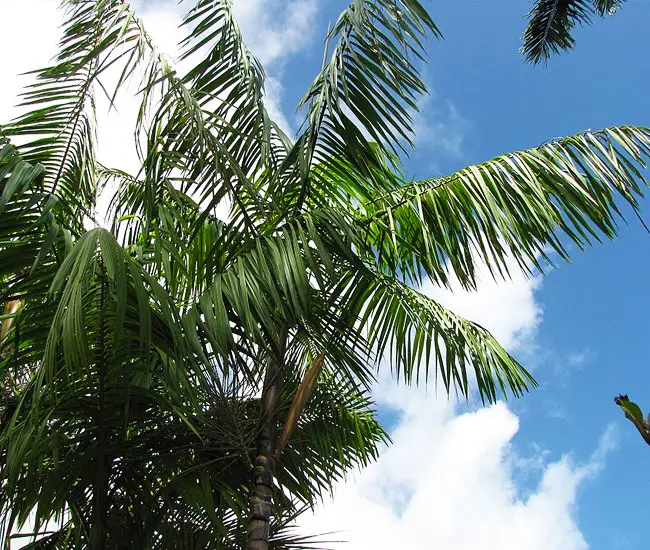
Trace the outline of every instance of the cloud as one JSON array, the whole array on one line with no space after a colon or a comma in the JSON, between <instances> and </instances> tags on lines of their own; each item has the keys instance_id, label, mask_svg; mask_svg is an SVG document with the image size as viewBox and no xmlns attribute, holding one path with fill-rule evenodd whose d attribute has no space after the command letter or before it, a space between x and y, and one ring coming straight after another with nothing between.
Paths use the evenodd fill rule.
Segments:
<instances>
[{"instance_id":1,"label":"cloud","mask_svg":"<svg viewBox=\"0 0 650 550\"><path fill-rule=\"evenodd\" d=\"M246 43L263 65L271 67L284 64L287 57L300 51L311 43L314 35L313 30L318 9L318 0L294 0L288 2L284 0L235 0L233 6L235 16L241 28Z\"/></svg>"},{"instance_id":2,"label":"cloud","mask_svg":"<svg viewBox=\"0 0 650 550\"><path fill-rule=\"evenodd\" d=\"M425 151L429 156L432 152L454 159L458 159L464 157L463 143L471 126L470 122L460 113L454 103L450 100L441 100L434 91L430 91L429 95L422 96L418 103L419 111L412 113L416 148L420 151Z\"/></svg>"},{"instance_id":3,"label":"cloud","mask_svg":"<svg viewBox=\"0 0 650 550\"><path fill-rule=\"evenodd\" d=\"M550 462L550 452L539 444L532 444L524 454L518 448L515 437L520 427L519 418L503 403L469 412L436 390L398 386L384 375L374 390L380 409L397 414L398 421L392 433L393 445L385 449L375 463L336 488L334 498L321 505L314 515L300 517L299 523L305 534L336 533L322 538L346 543L330 543L329 547L379 550L403 547L418 550L453 547L457 550L520 550L580 550L589 548L576 521L578 487L601 471L615 440L613 428L606 429L591 458L576 462L569 454ZM489 329L512 351L523 353L535 345L535 335L542 318L542 311L535 294L542 282L517 275L507 283L496 284L482 271L478 292L446 291L427 285L423 290L456 312L476 320Z\"/></svg>"},{"instance_id":4,"label":"cloud","mask_svg":"<svg viewBox=\"0 0 650 550\"><path fill-rule=\"evenodd\" d=\"M593 352L588 348L586 348L578 352L568 353L565 358L566 363L569 367L578 368L582 367L591 360L593 356Z\"/></svg>"},{"instance_id":5,"label":"cloud","mask_svg":"<svg viewBox=\"0 0 650 550\"><path fill-rule=\"evenodd\" d=\"M264 98L266 108L270 117L287 135L292 136L295 132L293 126L288 120L283 111L281 101L283 86L281 80L275 77L268 76L266 81Z\"/></svg>"},{"instance_id":6,"label":"cloud","mask_svg":"<svg viewBox=\"0 0 650 550\"><path fill-rule=\"evenodd\" d=\"M449 405L429 398L412 407L394 434L394 445L383 453L378 462L357 476L355 482L341 486L333 499L310 518L301 519L302 528L309 533L323 533L337 531L336 535L324 538L349 541L347 545L333 547L380 550L403 547L418 550L452 547L456 549L515 550L576 550L589 548L575 520L577 488L586 480L598 474L611 447L611 434L608 430L591 458L584 463L574 463L568 455L548 465L542 452L531 464L517 464L511 442L519 427L518 418L502 404L453 417ZM543 468L540 482L527 497L515 482L517 468L536 468Z\"/></svg>"}]
</instances>

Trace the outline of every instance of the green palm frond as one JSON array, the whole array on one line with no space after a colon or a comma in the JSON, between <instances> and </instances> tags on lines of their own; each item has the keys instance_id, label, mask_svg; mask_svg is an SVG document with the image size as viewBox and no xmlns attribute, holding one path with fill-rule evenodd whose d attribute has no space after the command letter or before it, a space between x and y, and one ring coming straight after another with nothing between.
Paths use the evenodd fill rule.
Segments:
<instances>
[{"instance_id":1,"label":"green palm frond","mask_svg":"<svg viewBox=\"0 0 650 550\"><path fill-rule=\"evenodd\" d=\"M310 505L316 504L324 495L332 492L336 483L344 479L346 474L367 465L376 459L380 451L391 439L376 419L373 404L365 390L360 392L350 380L338 379L338 374L331 373L321 377L291 437L290 444L279 457L278 482L281 488ZM288 386L287 403L293 396L298 382L294 378Z\"/></svg>"},{"instance_id":2,"label":"green palm frond","mask_svg":"<svg viewBox=\"0 0 650 550\"><path fill-rule=\"evenodd\" d=\"M184 44L183 58L190 60L204 49L208 52L188 71L183 80L204 110L208 113L214 124L214 128L225 148L248 176L254 176L265 165L270 166L267 161L271 150L273 132L275 127L269 117L263 102L263 92L265 77L262 67L243 42L242 35L234 18L230 2L224 1L200 0L185 18L184 25L190 29Z\"/></svg>"},{"instance_id":3,"label":"green palm frond","mask_svg":"<svg viewBox=\"0 0 650 550\"><path fill-rule=\"evenodd\" d=\"M417 109L417 97L427 90L419 77L416 63L422 61L424 56L423 42L429 35L440 37L439 31L422 5L416 0L384 0L378 1L354 0L328 32L327 44L333 43L331 54L327 50L322 71L316 78L299 106L308 108L304 126L288 158L299 167L293 189L282 188L284 200L293 202L293 207L299 209L309 194L310 181L318 174L310 171L313 165L334 158L346 159L367 185L371 184L371 176L378 163L377 149L368 142L374 141L382 151L397 151L411 145L412 123L410 112Z\"/></svg>"},{"instance_id":4,"label":"green palm frond","mask_svg":"<svg viewBox=\"0 0 650 550\"><path fill-rule=\"evenodd\" d=\"M0 288L0 307L4 307L9 302L17 299L30 287L34 288L34 277L38 268L40 277L47 277L46 272L49 266L51 275L52 248L60 233L52 212L55 201L43 188L43 180L46 172L41 165L36 165L26 162L12 145L0 138L0 280L3 284Z\"/></svg>"},{"instance_id":5,"label":"green palm frond","mask_svg":"<svg viewBox=\"0 0 650 550\"><path fill-rule=\"evenodd\" d=\"M411 183L362 206L361 223L366 225L372 246L378 251L378 262L392 273L401 273L417 282L424 273L440 284L448 284L451 270L465 287L474 288L476 281L476 260L480 259L496 276L508 276L507 257L513 257L525 272L533 266L543 268L543 259L549 261L549 249L565 259L569 258L565 238L582 248L595 239L615 237L620 198L637 211L645 182L640 171L650 153L650 132L647 128L613 127L596 132L586 132L519 152L507 154L482 164L469 167L449 176Z\"/></svg>"},{"instance_id":6,"label":"green palm frond","mask_svg":"<svg viewBox=\"0 0 650 550\"><path fill-rule=\"evenodd\" d=\"M547 61L553 54L572 49L576 43L571 33L576 24L584 25L590 23L594 15L602 16L611 15L616 13L625 0L537 0L528 15L530 19L523 35L523 42L522 51L526 57L527 61L535 64Z\"/></svg>"},{"instance_id":7,"label":"green palm frond","mask_svg":"<svg viewBox=\"0 0 650 550\"><path fill-rule=\"evenodd\" d=\"M374 351L375 361L391 368L396 376L409 383L426 381L432 378L440 381L448 394L454 391L467 399L477 389L483 402L493 402L510 394L517 397L537 385L531 375L498 342L486 329L455 314L431 298L392 277L367 275L356 281L354 293L351 297L350 307L359 310L359 325L367 335L368 343Z\"/></svg>"}]
</instances>

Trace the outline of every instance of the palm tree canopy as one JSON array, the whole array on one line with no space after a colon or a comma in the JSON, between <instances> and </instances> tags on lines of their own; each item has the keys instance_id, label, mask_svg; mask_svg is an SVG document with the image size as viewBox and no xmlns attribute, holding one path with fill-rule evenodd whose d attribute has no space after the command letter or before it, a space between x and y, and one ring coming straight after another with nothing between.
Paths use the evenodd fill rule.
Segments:
<instances>
[{"instance_id":1,"label":"palm tree canopy","mask_svg":"<svg viewBox=\"0 0 650 550\"><path fill-rule=\"evenodd\" d=\"M484 402L521 394L534 385L532 377L484 328L457 315L415 288L426 278L446 287L455 279L474 289L479 265L486 264L495 277L508 277L509 257L525 272L546 267L552 253L568 260L570 242L580 247L615 234L619 206L625 202L637 211L645 182L640 172L650 152L650 130L630 125L586 132L499 157L443 177L412 181L404 178L399 156L412 147L412 113L426 88L418 75L427 42L441 33L418 0L354 0L329 30L323 65L301 102L305 118L296 136L286 136L265 110L263 70L245 45L227 0L199 0L184 18L183 58L189 69L180 74L156 48L130 4L122 0L64 0L66 18L59 54L52 66L39 70L24 96L24 114L0 129L0 336L0 373L6 388L0 411L0 509L6 519L2 536L35 511L38 527L59 517L61 529L37 539L33 549L54 543L57 548L86 548L103 536L109 546L231 548L241 544L250 469L261 411L260 397L270 365L280 365L279 425L292 418L292 404L309 368L320 358L318 374L277 468L276 531L279 547L304 544L283 532L287 519L314 502L350 469L369 462L388 438L375 418L369 391L379 366L389 367L408 383L433 378L446 389L468 397L476 386ZM95 94L106 93L113 102L123 85L141 74L141 109L134 125L141 168L133 175L99 164L96 153ZM97 198L105 188L112 194L105 228L95 223Z\"/></svg>"}]
</instances>

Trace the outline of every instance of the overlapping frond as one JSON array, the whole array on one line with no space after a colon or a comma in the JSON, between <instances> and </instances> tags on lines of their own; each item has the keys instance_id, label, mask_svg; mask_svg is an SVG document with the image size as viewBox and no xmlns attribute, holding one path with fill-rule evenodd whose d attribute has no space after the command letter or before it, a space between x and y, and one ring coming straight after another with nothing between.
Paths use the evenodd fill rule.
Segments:
<instances>
[{"instance_id":1,"label":"overlapping frond","mask_svg":"<svg viewBox=\"0 0 650 550\"><path fill-rule=\"evenodd\" d=\"M281 488L310 505L316 504L318 500L332 491L336 483L344 479L347 474L367 465L376 459L382 448L390 441L388 435L376 419L374 407L366 391L362 391L347 379L341 379L339 373L331 373L338 365L334 362L329 368L331 374L321 376L291 437L290 443L279 457L278 482ZM297 387L297 378L288 381L287 402L293 397Z\"/></svg>"},{"instance_id":2,"label":"overlapping frond","mask_svg":"<svg viewBox=\"0 0 650 550\"><path fill-rule=\"evenodd\" d=\"M159 185L167 179L179 190L190 195L201 207L206 216L230 204L229 220L233 226L251 231L268 216L268 212L273 206L262 197L263 182L277 169L280 159L284 158L290 141L269 116L263 101L264 73L257 61L244 44L239 28L234 20L230 3L225 1L199 1L183 20L189 33L183 42L183 61L192 65L185 75L180 76L163 56L155 52L146 73L140 125L144 123L147 103L160 98L146 132L146 149L142 152L145 199L144 205L156 205L164 192Z\"/></svg>"},{"instance_id":3,"label":"overlapping frond","mask_svg":"<svg viewBox=\"0 0 650 550\"><path fill-rule=\"evenodd\" d=\"M45 172L42 166L26 162L18 153L14 146L4 140L0 140L0 282L0 307L4 307L8 302L18 299L26 289L23 285L27 283L26 278L31 275L33 284L34 272L37 267L42 267L59 232L51 211L55 202L49 194L43 190L43 180Z\"/></svg>"},{"instance_id":4,"label":"overlapping frond","mask_svg":"<svg viewBox=\"0 0 650 550\"><path fill-rule=\"evenodd\" d=\"M427 90L420 79L416 64L424 58L423 41L430 36L440 37L439 31L422 5L416 0L354 0L339 18L328 34L327 44L333 43L331 54L327 50L322 70L312 84L300 105L307 108L307 115L303 128L289 157L299 168L296 181L287 189L286 183L278 190L293 207L300 209L309 192L310 181L318 175L310 171L314 164L336 159L345 159L360 178L365 178L365 185L373 185L372 173L381 157L371 142L375 142L383 152L402 150L411 144L412 127L411 112L417 109L417 97Z\"/></svg>"},{"instance_id":5,"label":"overlapping frond","mask_svg":"<svg viewBox=\"0 0 650 550\"><path fill-rule=\"evenodd\" d=\"M248 177L254 177L264 168L271 168L275 165L268 162L272 149L272 142L277 133L263 103L263 95L265 75L262 67L244 43L241 32L234 18L231 3L225 0L200 0L185 18L184 25L191 30L184 42L183 59L191 60L195 55L201 58L182 79L189 88L203 109L209 112L215 130L224 147Z\"/></svg>"},{"instance_id":6,"label":"overlapping frond","mask_svg":"<svg viewBox=\"0 0 650 550\"><path fill-rule=\"evenodd\" d=\"M68 518L77 549L89 543L89 533L83 530L86 524L105 530L104 537L116 537L121 531L105 524L112 511L117 517L121 505L135 513L132 505L121 500L132 498L137 505L148 505L160 474L150 474L151 487L142 484L145 472L139 471L141 478L130 478L130 461L164 461L165 445L182 445L173 438L155 448L169 425L183 426L195 442L201 439L188 421L197 408L197 397L205 386L182 337L180 317L162 288L145 274L105 229L95 229L79 239L59 269L48 294L39 300L28 297L10 329L9 337L21 343L0 357L0 373L16 376L28 371L11 389L0 430L0 486L0 508L5 521L2 540L35 513L35 531L59 517ZM147 521L135 515L131 536ZM104 514L103 527L97 524L97 513ZM102 498L103 508L98 513L97 499Z\"/></svg>"}]
</instances>

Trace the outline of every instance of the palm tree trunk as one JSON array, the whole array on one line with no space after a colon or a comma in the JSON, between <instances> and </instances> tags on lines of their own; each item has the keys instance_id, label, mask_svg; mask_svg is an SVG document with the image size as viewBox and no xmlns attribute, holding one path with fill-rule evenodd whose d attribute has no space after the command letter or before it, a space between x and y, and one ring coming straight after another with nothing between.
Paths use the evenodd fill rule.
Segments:
<instances>
[{"instance_id":1,"label":"palm tree trunk","mask_svg":"<svg viewBox=\"0 0 650 550\"><path fill-rule=\"evenodd\" d=\"M275 450L278 440L278 416L282 387L282 369L287 337L286 330L280 329L278 336L277 353L271 357L265 378L262 396L262 405L261 420L256 443L256 458L252 476L250 495L250 512L247 530L246 550L269 550L269 530L273 497L273 487L275 459Z\"/></svg>"},{"instance_id":2,"label":"palm tree trunk","mask_svg":"<svg viewBox=\"0 0 650 550\"><path fill-rule=\"evenodd\" d=\"M97 354L98 378L97 444L96 471L94 494L94 507L91 534L91 550L104 550L106 546L106 520L107 480L105 417L105 380L106 376L105 337L104 307L105 295L105 281L103 275L103 262L101 262L102 272L100 294Z\"/></svg>"}]
</instances>

